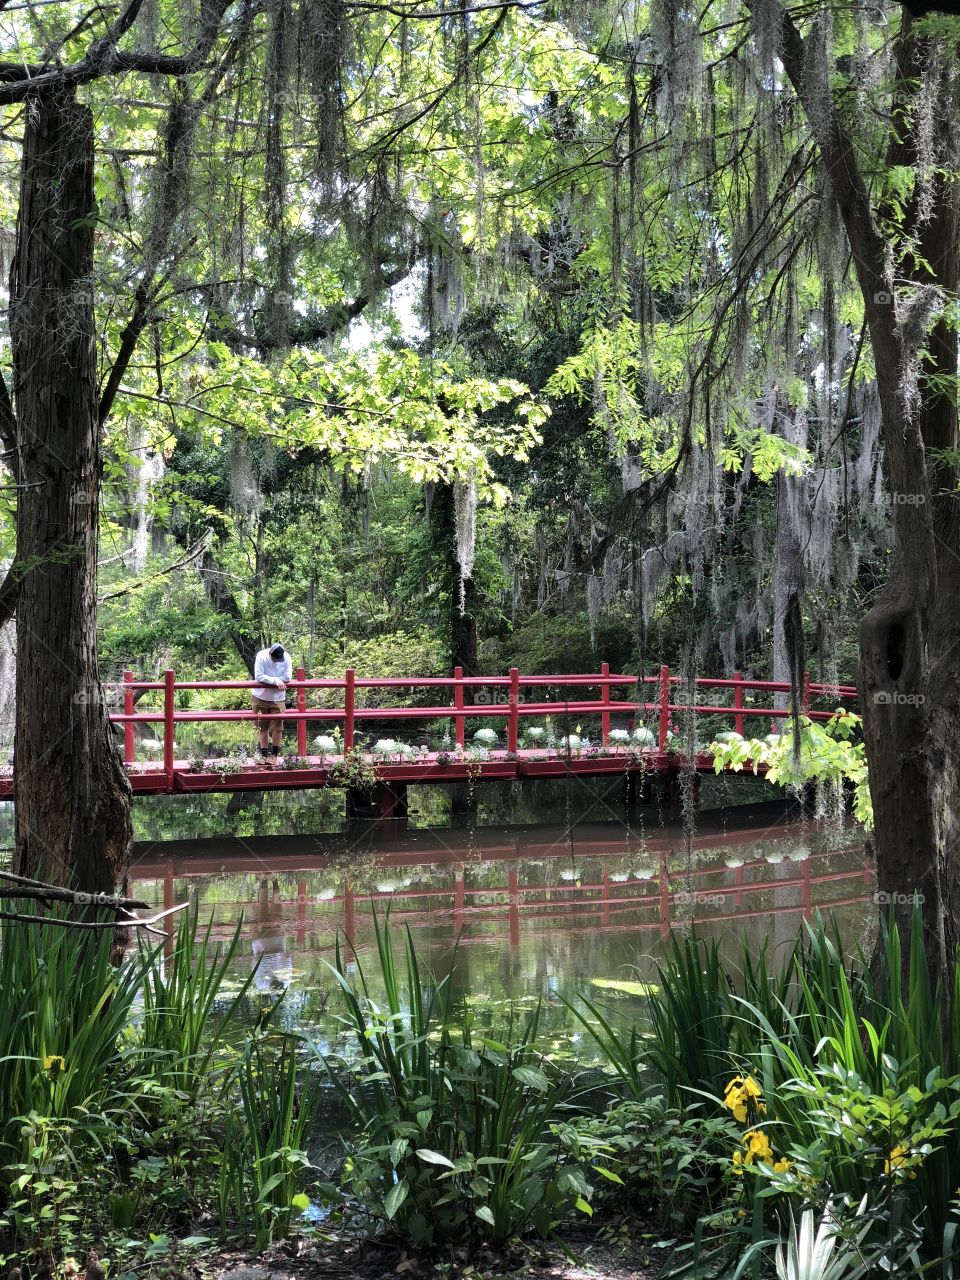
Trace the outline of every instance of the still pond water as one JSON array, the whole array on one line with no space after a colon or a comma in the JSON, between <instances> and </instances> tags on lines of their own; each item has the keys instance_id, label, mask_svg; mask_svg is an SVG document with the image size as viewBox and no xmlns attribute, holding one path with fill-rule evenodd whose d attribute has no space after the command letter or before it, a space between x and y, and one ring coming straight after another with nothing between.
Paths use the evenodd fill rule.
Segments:
<instances>
[{"instance_id":1,"label":"still pond water","mask_svg":"<svg viewBox=\"0 0 960 1280\"><path fill-rule=\"evenodd\" d=\"M449 972L456 943L453 989L480 1029L500 1035L516 1017L542 1002L541 1041L559 1057L590 1057L562 1000L584 994L612 1001L627 1015L642 1006L629 984L649 980L669 932L695 925L735 963L743 937L753 951L784 952L814 911L830 912L850 949L869 943L873 874L860 829L842 822L812 820L785 803L769 803L769 786L707 778L694 828L654 803L626 813L617 794L596 785L481 788L473 820L455 823L434 790L412 794L409 822L345 825L330 796L275 794L235 801L223 796L160 798L135 805L138 836L131 891L157 907L194 900L219 939L243 930L230 979L238 986L256 968L246 1007L250 1018L282 991L281 1017L288 1028L305 1028L322 1050L341 1047L336 984L329 967L339 935L373 971L373 913L390 909L393 926L409 925L422 959L438 976Z\"/></svg>"}]
</instances>

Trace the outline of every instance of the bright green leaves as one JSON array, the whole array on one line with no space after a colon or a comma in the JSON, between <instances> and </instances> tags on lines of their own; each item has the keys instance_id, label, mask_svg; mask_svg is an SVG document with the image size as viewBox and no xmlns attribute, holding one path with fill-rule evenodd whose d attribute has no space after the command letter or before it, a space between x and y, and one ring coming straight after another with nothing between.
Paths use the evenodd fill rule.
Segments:
<instances>
[{"instance_id":1,"label":"bright green leaves","mask_svg":"<svg viewBox=\"0 0 960 1280\"><path fill-rule=\"evenodd\" d=\"M787 726L782 734L772 734L764 738L747 739L737 734L729 734L724 741L710 744L709 751L713 755L715 772L719 773L726 768L735 772L748 768L757 774L763 767L765 779L771 783L797 787L811 781L828 782L846 781L854 787L853 813L858 821L869 827L874 822L864 743L855 736L861 722L856 713L838 709L827 722L816 722L805 716L800 716L800 752L795 754L792 730Z\"/></svg>"},{"instance_id":2,"label":"bright green leaves","mask_svg":"<svg viewBox=\"0 0 960 1280\"><path fill-rule=\"evenodd\" d=\"M507 491L492 480L492 457L506 455L525 461L550 410L530 396L524 384L511 379L490 379L459 372L443 361L425 359L410 349L370 348L364 351L342 350L334 357L304 348L294 349L281 361L271 364L235 353L222 344L210 344L207 360L186 372L182 389L159 399L128 392L126 398L147 405L162 420L172 416L179 427L199 431L217 443L227 427L274 440L278 446L294 453L308 448L325 451L334 465L359 473L380 460L390 461L416 482L472 478L484 495L499 504L506 500Z\"/></svg>"},{"instance_id":3,"label":"bright green leaves","mask_svg":"<svg viewBox=\"0 0 960 1280\"><path fill-rule=\"evenodd\" d=\"M682 390L690 338L687 324L661 324L655 333L645 335L636 321L625 316L613 327L600 325L586 332L579 352L560 364L547 384L547 394L592 397L596 416L613 433L620 446L641 459L652 475L670 468L677 460L683 426L678 416L667 412L652 414L644 410L645 385L655 386L657 395ZM731 402L723 421L723 434L718 461L724 470L738 473L749 455L754 474L762 481L768 481L781 470L790 475L802 475L809 464L808 451L761 427L752 424L749 386L743 393L743 402ZM806 400L806 388L801 379L793 378L788 389L796 404ZM706 442L698 431L701 445Z\"/></svg>"}]
</instances>

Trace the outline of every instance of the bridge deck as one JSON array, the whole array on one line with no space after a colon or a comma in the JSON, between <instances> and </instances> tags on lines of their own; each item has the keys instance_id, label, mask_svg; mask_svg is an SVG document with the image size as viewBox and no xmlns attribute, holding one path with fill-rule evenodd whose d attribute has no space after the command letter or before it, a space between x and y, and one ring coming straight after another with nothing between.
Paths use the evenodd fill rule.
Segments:
<instances>
[{"instance_id":1,"label":"bridge deck","mask_svg":"<svg viewBox=\"0 0 960 1280\"><path fill-rule=\"evenodd\" d=\"M680 754L649 749L640 753L608 753L601 750L590 754L567 756L520 750L513 759L493 753L487 760L454 757L441 764L437 753L429 752L408 763L380 763L370 756L369 760L378 783L405 785L449 784L474 782L620 775L671 776L691 766ZM193 768L188 760L175 760L171 775L160 762L137 763L127 768L134 795L315 789L344 783L331 780L331 772L342 757L302 756L307 768L264 768L254 759L240 770L218 771L216 758L206 761L204 771ZM698 773L714 773L713 755L698 754L692 764ZM13 796L12 770L0 776L0 799ZM761 763L757 771L762 774L766 768Z\"/></svg>"}]
</instances>

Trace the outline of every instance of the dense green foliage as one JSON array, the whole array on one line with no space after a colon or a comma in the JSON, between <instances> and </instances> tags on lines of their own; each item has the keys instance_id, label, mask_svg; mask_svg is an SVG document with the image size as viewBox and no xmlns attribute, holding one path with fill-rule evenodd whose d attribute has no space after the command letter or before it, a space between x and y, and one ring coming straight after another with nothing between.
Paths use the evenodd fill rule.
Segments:
<instances>
[{"instance_id":1,"label":"dense green foliage","mask_svg":"<svg viewBox=\"0 0 960 1280\"><path fill-rule=\"evenodd\" d=\"M438 981L423 969L407 932L398 959L390 921L376 922L373 966L339 950L333 965L345 1038L336 1052L280 1030L277 1006L265 1006L253 1025L235 1020L242 991L226 991L224 963L237 939L219 949L193 918L183 918L170 956L142 948L118 972L109 965L110 941L50 927L3 933L5 1020L2 1202L7 1255L34 1270L93 1246L116 1268L162 1266L177 1251L211 1248L220 1236L260 1251L285 1239L357 1227L441 1259L471 1240L476 1258L529 1232L552 1236L578 1219L626 1245L639 1224L660 1241L667 1275L771 1276L779 1240L788 1242L777 1266L809 1245L817 1223L836 1277L948 1275L956 1265L960 1216L960 965L947 993L930 978L916 911L904 986L899 982L901 937L892 923L882 929L875 969L845 965L835 939L819 920L809 926L773 975L765 950L731 970L697 937L675 938L643 994L645 1011L635 1027L593 1001L579 1005L582 1022L601 1050L606 1075L562 1065L539 1047L537 1012L501 1043L476 1033L449 974ZM333 1178L314 1165L324 1088L343 1103ZM326 1226L311 1222L311 1204L327 1207Z\"/></svg>"},{"instance_id":2,"label":"dense green foliage","mask_svg":"<svg viewBox=\"0 0 960 1280\"><path fill-rule=\"evenodd\" d=\"M286 1L226 11L210 64L125 103L113 79L85 87L98 123L96 304L105 384L134 317L140 344L112 394L105 444L101 633L106 672L174 666L210 674L242 674L241 647L280 633L312 672L338 671L349 661L381 673L442 670L451 660L458 562L469 582L465 607L478 624L482 668L565 669L681 660L692 641L700 669L770 671L777 530L788 512L776 476L795 477L806 582L805 635L809 665L850 677L855 616L886 570L888 513L879 495L871 355L829 198L816 189L810 133L795 100L770 70L771 38L739 12L726 21L672 14L662 5L471 8L455 20ZM876 155L890 86L885 50L893 13L866 29L844 10L829 34L843 94L864 94L858 145ZM25 60L64 37L75 8L66 2L4 16L0 32ZM169 1L134 20L127 45L190 44L191 6ZM890 227L918 176L898 171L882 178ZM16 144L8 140L6 217L12 231ZM464 511L471 486L481 491L475 543ZM874 60L869 87L858 87L858 69Z\"/></svg>"}]
</instances>

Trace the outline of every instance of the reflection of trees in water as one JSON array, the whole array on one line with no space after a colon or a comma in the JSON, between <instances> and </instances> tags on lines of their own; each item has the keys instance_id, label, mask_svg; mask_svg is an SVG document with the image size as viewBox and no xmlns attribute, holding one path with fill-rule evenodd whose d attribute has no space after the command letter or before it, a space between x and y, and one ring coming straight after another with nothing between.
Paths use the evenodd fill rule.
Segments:
<instances>
[{"instance_id":1,"label":"reflection of trees in water","mask_svg":"<svg viewBox=\"0 0 960 1280\"><path fill-rule=\"evenodd\" d=\"M344 822L343 791L319 789L312 791L189 794L181 796L138 796L133 808L136 839L146 841L194 839L222 837L273 836L339 832Z\"/></svg>"},{"instance_id":2,"label":"reflection of trees in water","mask_svg":"<svg viewBox=\"0 0 960 1280\"><path fill-rule=\"evenodd\" d=\"M344 831L345 811L343 791L321 789L308 792L260 792L138 797L133 811L137 838L144 841L237 836L333 834ZM478 810L470 821L481 826L535 824L554 821L569 799L569 779L544 779L533 782L477 783ZM624 813L621 778L602 777L577 779L575 822L608 821L612 814ZM702 779L700 800L701 812L734 804L771 800L771 786L753 777L707 776ZM442 826L451 821L449 788L441 786L410 787L409 796L413 826L421 829ZM657 808L638 812L638 829L663 827L664 814Z\"/></svg>"}]
</instances>

